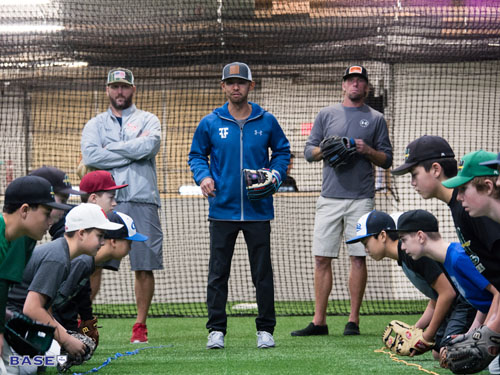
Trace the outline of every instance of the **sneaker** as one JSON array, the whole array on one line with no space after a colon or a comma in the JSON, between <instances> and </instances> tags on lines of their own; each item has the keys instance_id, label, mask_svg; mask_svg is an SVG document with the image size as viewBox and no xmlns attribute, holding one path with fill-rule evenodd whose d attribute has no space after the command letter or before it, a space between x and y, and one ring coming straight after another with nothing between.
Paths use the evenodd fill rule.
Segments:
<instances>
[{"instance_id":1,"label":"sneaker","mask_svg":"<svg viewBox=\"0 0 500 375\"><path fill-rule=\"evenodd\" d=\"M209 349L219 349L224 348L224 333L220 331L213 331L209 333L206 348Z\"/></svg>"},{"instance_id":2,"label":"sneaker","mask_svg":"<svg viewBox=\"0 0 500 375\"><path fill-rule=\"evenodd\" d=\"M291 332L291 336L308 336L323 335L327 335L329 334L327 325L322 326L318 325L315 325L311 322L306 328L299 330Z\"/></svg>"},{"instance_id":3,"label":"sneaker","mask_svg":"<svg viewBox=\"0 0 500 375\"><path fill-rule=\"evenodd\" d=\"M272 334L266 331L257 331L257 347L260 348L268 348L275 347L275 342Z\"/></svg>"},{"instance_id":4,"label":"sneaker","mask_svg":"<svg viewBox=\"0 0 500 375\"><path fill-rule=\"evenodd\" d=\"M148 343L148 339L147 334L148 333L146 325L141 323L135 323L132 330L132 336L130 340L131 343Z\"/></svg>"},{"instance_id":5,"label":"sneaker","mask_svg":"<svg viewBox=\"0 0 500 375\"><path fill-rule=\"evenodd\" d=\"M360 335L359 325L353 322L348 322L345 327L343 335L347 335L345 336L352 335Z\"/></svg>"}]
</instances>

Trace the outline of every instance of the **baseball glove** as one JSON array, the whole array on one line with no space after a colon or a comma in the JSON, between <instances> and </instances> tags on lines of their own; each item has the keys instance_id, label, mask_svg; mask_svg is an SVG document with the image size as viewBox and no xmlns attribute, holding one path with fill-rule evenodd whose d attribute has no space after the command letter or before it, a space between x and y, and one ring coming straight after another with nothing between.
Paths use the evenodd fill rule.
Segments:
<instances>
[{"instance_id":1,"label":"baseball glove","mask_svg":"<svg viewBox=\"0 0 500 375\"><path fill-rule=\"evenodd\" d=\"M346 165L352 157L356 152L355 140L352 138L335 136L331 136L326 138L321 142L319 146L321 150L324 160L333 168L337 168L343 165Z\"/></svg>"},{"instance_id":2,"label":"baseball glove","mask_svg":"<svg viewBox=\"0 0 500 375\"><path fill-rule=\"evenodd\" d=\"M454 374L470 374L479 372L487 367L496 356L494 353L498 353L498 349L500 346L500 334L493 331L486 326L483 326L467 334L456 336L445 349L443 357L440 362L442 367L449 368Z\"/></svg>"},{"instance_id":3,"label":"baseball glove","mask_svg":"<svg viewBox=\"0 0 500 375\"><path fill-rule=\"evenodd\" d=\"M12 313L12 318L6 322L4 334L5 338L13 350L20 355L27 355L31 357L38 355L42 355L50 348L54 335L54 327L36 322L24 314L16 313Z\"/></svg>"},{"instance_id":4,"label":"baseball glove","mask_svg":"<svg viewBox=\"0 0 500 375\"><path fill-rule=\"evenodd\" d=\"M247 195L250 200L259 200L270 196L276 192L279 188L282 182L280 174L275 170L263 169L256 170L243 169L245 182L246 183Z\"/></svg>"},{"instance_id":5,"label":"baseball glove","mask_svg":"<svg viewBox=\"0 0 500 375\"><path fill-rule=\"evenodd\" d=\"M384 332L382 338L385 345L393 352L402 356L417 355L422 354L432 349L435 343L426 341L423 337L423 330L400 321L394 320L389 323Z\"/></svg>"},{"instance_id":6,"label":"baseball glove","mask_svg":"<svg viewBox=\"0 0 500 375\"><path fill-rule=\"evenodd\" d=\"M85 344L85 354L76 356L70 354L61 346L61 355L66 355L67 357L66 362L57 364L57 368L59 372L64 372L68 371L71 367L76 365L80 365L89 360L92 356L96 348L96 344L92 338L83 334L72 331L66 331L71 335L81 341Z\"/></svg>"},{"instance_id":7,"label":"baseball glove","mask_svg":"<svg viewBox=\"0 0 500 375\"><path fill-rule=\"evenodd\" d=\"M99 335L97 323L97 318L93 316L93 319L89 320L82 321L79 326L78 329L79 333L81 333L93 339L95 343L96 348L97 348L99 341Z\"/></svg>"}]
</instances>

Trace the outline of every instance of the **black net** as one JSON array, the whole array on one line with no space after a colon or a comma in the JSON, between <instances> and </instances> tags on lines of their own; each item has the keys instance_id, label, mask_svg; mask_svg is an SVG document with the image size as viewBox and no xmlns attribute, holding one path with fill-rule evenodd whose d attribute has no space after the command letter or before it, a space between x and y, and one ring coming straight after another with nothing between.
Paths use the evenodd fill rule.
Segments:
<instances>
[{"instance_id":1,"label":"black net","mask_svg":"<svg viewBox=\"0 0 500 375\"><path fill-rule=\"evenodd\" d=\"M162 147L156 159L162 203L160 214L164 235L164 270L155 272L156 288L150 316L206 316L205 303L209 248L207 201L198 194L186 161L193 134L201 118L226 101L219 87L222 67L231 60L249 63L257 86L250 98L275 115L289 139L295 158L291 175L296 179L299 192L277 193L275 200L276 219L272 222L272 250L277 314L285 315L314 314L313 258L311 248L315 206L321 185L321 163L307 163L303 156L304 145L318 110L341 99L341 75L346 66L354 63L366 66L373 87L368 103L385 114L394 148L394 167L402 164L407 143L424 134L445 136L458 156L480 148L499 151L500 83L500 11L495 0L319 0L301 1L241 0L43 1L35 3L3 2L0 6L0 192L11 180L43 165L53 165L67 172L74 186L80 183L75 171L80 159L80 137L85 122L108 107L104 80L109 69L120 66L133 70L137 84L136 105L157 115L162 122ZM425 298L409 283L394 260L368 261L368 282L361 312L365 314L419 312L425 308ZM426 207L438 216L446 239L457 240L447 205L435 200L424 200L411 188L409 175L393 179L387 171L377 170L376 208L389 212ZM101 292L97 295L95 310L101 316L135 316L134 277L125 259L119 272L104 271ZM245 244L240 234L235 251L229 287L228 314L255 314L255 294L250 275ZM350 311L348 290L349 260L343 245L339 258L333 261L334 282L327 313L346 314Z\"/></svg>"}]
</instances>

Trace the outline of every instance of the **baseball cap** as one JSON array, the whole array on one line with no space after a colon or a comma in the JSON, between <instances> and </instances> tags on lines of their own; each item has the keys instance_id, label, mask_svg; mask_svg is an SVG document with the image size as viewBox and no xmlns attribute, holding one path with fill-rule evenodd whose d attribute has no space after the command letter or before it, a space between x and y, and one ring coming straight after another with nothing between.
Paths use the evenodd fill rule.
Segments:
<instances>
[{"instance_id":1,"label":"baseball cap","mask_svg":"<svg viewBox=\"0 0 500 375\"><path fill-rule=\"evenodd\" d=\"M364 215L358 220L356 228L356 236L346 241L347 244L352 244L358 242L364 238L375 235L381 232L382 230L387 231L396 231L396 226L391 216L386 213L381 211L374 210Z\"/></svg>"},{"instance_id":2,"label":"baseball cap","mask_svg":"<svg viewBox=\"0 0 500 375\"><path fill-rule=\"evenodd\" d=\"M415 232L419 231L428 232L438 232L439 230L438 222L435 216L431 213L425 210L418 209L405 212L399 216L397 227L397 232Z\"/></svg>"},{"instance_id":3,"label":"baseball cap","mask_svg":"<svg viewBox=\"0 0 500 375\"><path fill-rule=\"evenodd\" d=\"M130 70L122 68L117 68L109 71L108 74L107 81L107 85L113 84L116 83L124 83L129 85L134 86L134 78L133 74Z\"/></svg>"},{"instance_id":4,"label":"baseball cap","mask_svg":"<svg viewBox=\"0 0 500 375\"><path fill-rule=\"evenodd\" d=\"M35 204L44 205L53 208L63 210L70 210L72 206L65 204L55 202L53 187L47 179L39 176L24 176L15 179L6 187L4 203L13 205L18 204Z\"/></svg>"},{"instance_id":5,"label":"baseball cap","mask_svg":"<svg viewBox=\"0 0 500 375\"><path fill-rule=\"evenodd\" d=\"M108 215L108 219L112 222L122 224L122 228L115 230L110 230L105 233L105 238L114 239L124 239L134 241L143 242L147 240L149 236L146 236L137 232L135 224L131 217L121 212L113 211Z\"/></svg>"},{"instance_id":6,"label":"baseball cap","mask_svg":"<svg viewBox=\"0 0 500 375\"><path fill-rule=\"evenodd\" d=\"M222 81L231 78L240 78L248 81L252 81L252 74L250 69L248 65L244 63L238 62L235 62L228 64L223 68L222 77Z\"/></svg>"},{"instance_id":7,"label":"baseball cap","mask_svg":"<svg viewBox=\"0 0 500 375\"><path fill-rule=\"evenodd\" d=\"M350 77L355 75L363 77L368 83L368 77L367 70L363 67L359 65L353 65L346 68L346 69L343 76L343 80L345 80Z\"/></svg>"},{"instance_id":8,"label":"baseball cap","mask_svg":"<svg viewBox=\"0 0 500 375\"><path fill-rule=\"evenodd\" d=\"M424 135L408 144L405 153L405 163L390 172L394 175L402 175L408 173L410 169L419 163L428 160L444 158L454 158L455 155L448 142L443 137L428 135Z\"/></svg>"},{"instance_id":9,"label":"baseball cap","mask_svg":"<svg viewBox=\"0 0 500 375\"><path fill-rule=\"evenodd\" d=\"M80 182L79 186L80 190L88 194L89 194L101 191L107 191L120 189L129 185L127 184L117 186L110 172L102 170L99 170L90 172L84 176Z\"/></svg>"},{"instance_id":10,"label":"baseball cap","mask_svg":"<svg viewBox=\"0 0 500 375\"><path fill-rule=\"evenodd\" d=\"M57 168L49 166L44 166L32 171L29 175L39 176L44 178L50 182L52 186L55 193L79 195L83 194L79 191L72 189L72 187L68 177L65 172Z\"/></svg>"},{"instance_id":11,"label":"baseball cap","mask_svg":"<svg viewBox=\"0 0 500 375\"><path fill-rule=\"evenodd\" d=\"M65 223L65 231L70 232L83 229L95 228L105 230L116 230L122 228L123 224L116 223L109 221L103 209L96 204L90 203L83 203L70 210L66 216Z\"/></svg>"},{"instance_id":12,"label":"baseball cap","mask_svg":"<svg viewBox=\"0 0 500 375\"><path fill-rule=\"evenodd\" d=\"M459 163L458 171L458 175L441 183L448 188L454 188L462 185L470 181L475 177L484 176L498 176L499 174L498 170L489 168L488 166L480 165L481 162L488 161L495 157L495 153L488 152L483 150L479 150L467 154L463 156Z\"/></svg>"},{"instance_id":13,"label":"baseball cap","mask_svg":"<svg viewBox=\"0 0 500 375\"><path fill-rule=\"evenodd\" d=\"M491 168L496 169L497 169L498 165L500 165L500 152L499 152L496 159L491 160L482 162L481 161L480 165L485 165Z\"/></svg>"}]
</instances>

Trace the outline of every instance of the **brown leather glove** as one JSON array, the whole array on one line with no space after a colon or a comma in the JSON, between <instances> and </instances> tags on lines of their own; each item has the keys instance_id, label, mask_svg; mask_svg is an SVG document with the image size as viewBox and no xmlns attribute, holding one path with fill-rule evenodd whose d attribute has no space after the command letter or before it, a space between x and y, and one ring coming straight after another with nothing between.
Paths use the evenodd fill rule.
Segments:
<instances>
[{"instance_id":1,"label":"brown leather glove","mask_svg":"<svg viewBox=\"0 0 500 375\"><path fill-rule=\"evenodd\" d=\"M89 320L81 321L81 322L78 328L79 333L81 333L91 338L95 341L96 347L98 346L99 340L99 334L97 324L97 318L93 316L93 319Z\"/></svg>"}]
</instances>

